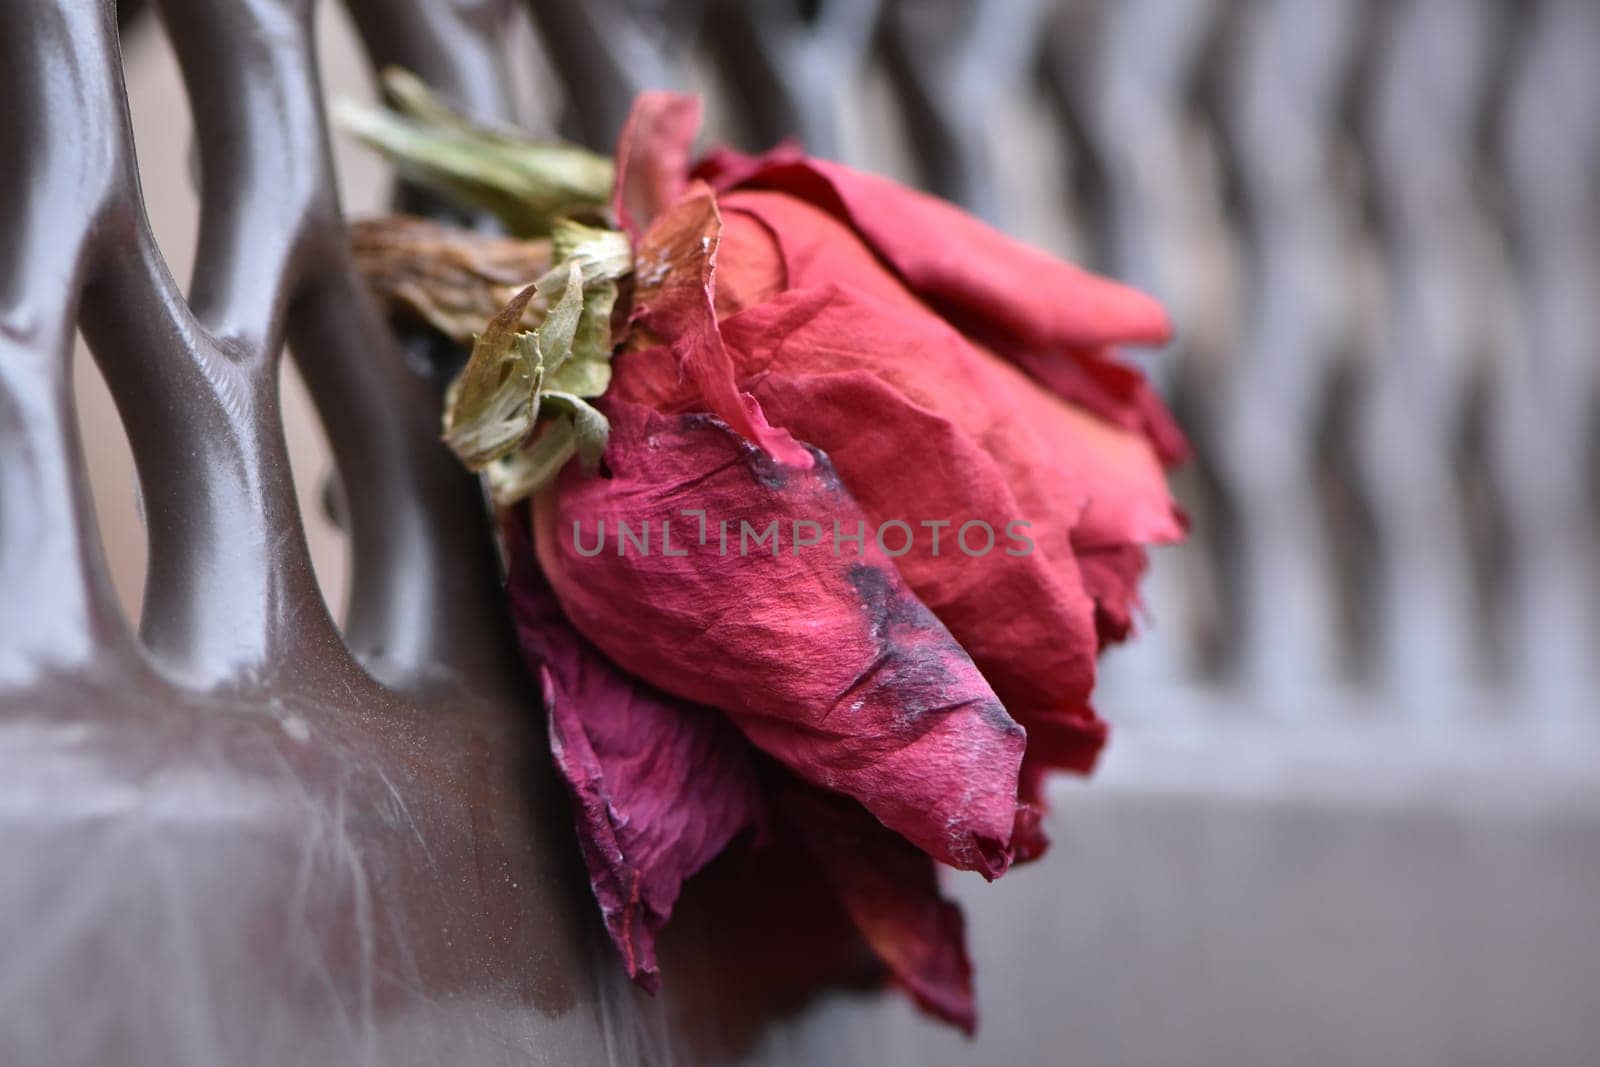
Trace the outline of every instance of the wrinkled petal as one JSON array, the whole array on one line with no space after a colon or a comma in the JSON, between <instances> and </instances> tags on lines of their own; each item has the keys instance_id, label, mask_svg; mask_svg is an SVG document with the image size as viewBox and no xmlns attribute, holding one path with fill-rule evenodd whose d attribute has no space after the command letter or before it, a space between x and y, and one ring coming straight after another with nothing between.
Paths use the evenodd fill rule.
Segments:
<instances>
[{"instance_id":1,"label":"wrinkled petal","mask_svg":"<svg viewBox=\"0 0 1600 1067\"><path fill-rule=\"evenodd\" d=\"M1147 564L1147 554L1138 546L1124 545L1103 547L1080 553L1078 561L1086 589L1095 601L1097 631L1102 648L1126 640L1132 633L1135 613L1140 605L1138 584Z\"/></svg>"},{"instance_id":2,"label":"wrinkled petal","mask_svg":"<svg viewBox=\"0 0 1600 1067\"><path fill-rule=\"evenodd\" d=\"M1090 358L1062 358L1056 353L1038 353L999 337L992 340L991 345L1061 397L1092 411L1124 428L1146 435L1165 466L1179 465L1193 453L1190 443L1175 419L1143 374L1103 353Z\"/></svg>"},{"instance_id":3,"label":"wrinkled petal","mask_svg":"<svg viewBox=\"0 0 1600 1067\"><path fill-rule=\"evenodd\" d=\"M1181 539L1187 524L1168 496L1160 466L1182 456L1188 443L1139 372L1107 360L1077 363L1024 356L1005 360L1033 373L1033 380L1129 433L1110 431L1072 406L1056 403L996 361L994 353L979 344L970 346L989 359L978 360L843 222L812 204L779 192L739 189L719 198L727 219L749 219L740 247L722 258L719 279L730 274L741 282L739 291L718 299L727 342L736 346L747 336L775 329L783 337L759 343L764 351L782 347L792 367L810 358L812 349L790 337L792 322L823 339L839 357L818 370L830 369L859 350L862 364L878 369L917 399L942 411L977 413L984 409L971 398L991 395L1004 384L1015 398L997 450L990 425L962 423L983 439L1008 471L1061 467L1058 457L1070 457L1067 480L1050 487L1070 500L1095 500L1086 524L1075 532L1074 547L1079 552L1110 550L1126 544L1168 543ZM987 364L980 374L991 381L975 393L968 384L954 389L951 376L976 362ZM809 321L803 308L831 287L842 290L849 298L829 297L832 314ZM795 295L770 310L755 310L781 282L782 289L817 289L811 301ZM749 359L733 353L742 385L766 357L759 350ZM928 351L956 353L940 361L924 358ZM1119 397L1126 394L1133 406L1125 410ZM1025 442L1031 437L1044 439L1035 448ZM804 428L789 427L804 438ZM1123 616L1128 598L1120 597Z\"/></svg>"},{"instance_id":4,"label":"wrinkled petal","mask_svg":"<svg viewBox=\"0 0 1600 1067\"><path fill-rule=\"evenodd\" d=\"M701 120L701 106L698 97L664 91L647 91L637 96L620 135L615 158L616 173L612 207L618 221L635 245L652 221L681 197L687 185L691 151Z\"/></svg>"},{"instance_id":5,"label":"wrinkled petal","mask_svg":"<svg viewBox=\"0 0 1600 1067\"><path fill-rule=\"evenodd\" d=\"M767 374L820 374L866 368L908 398L951 419L994 456L1034 525L1071 533L1074 547L1166 543L1182 538L1184 524L1171 499L1161 465L1146 441L1050 395L1008 364L975 347L939 319L873 300L858 290L826 285L795 291L726 320L721 330L742 386ZM774 416L803 437L806 431Z\"/></svg>"},{"instance_id":6,"label":"wrinkled petal","mask_svg":"<svg viewBox=\"0 0 1600 1067\"><path fill-rule=\"evenodd\" d=\"M893 561L911 587L968 651L1014 716L1026 726L1032 712L1085 703L1093 683L1097 641L1094 611L1077 568L1079 550L1173 539L1182 531L1158 462L1143 439L1060 402L1004 362L976 349L938 319L826 286L789 294L726 319L721 327L744 387L759 399L770 416L825 451L875 527L898 518L914 526L912 548ZM665 353L645 351L619 357L615 394L669 410L697 404L694 389L676 376ZM995 532L995 547L976 557L961 549L960 527L981 521ZM1007 535L1014 522L1033 548ZM944 523L936 550L929 523ZM972 531L976 548L986 544L981 525Z\"/></svg>"},{"instance_id":7,"label":"wrinkled petal","mask_svg":"<svg viewBox=\"0 0 1600 1067\"><path fill-rule=\"evenodd\" d=\"M611 477L585 478L570 470L536 505L538 553L569 618L616 663L665 691L724 710L753 743L814 784L853 796L890 827L942 862L995 877L1005 870L1016 807L1016 776L1026 739L961 646L908 588L867 530L863 545L793 547L795 523L815 523L821 535L855 534L866 522L822 454L809 471L777 464L707 415L663 416L636 404L609 402L613 431L606 459ZM650 540L648 555L622 537L619 523ZM599 555L587 556L603 519L608 537ZM707 518L703 539L685 509L701 510ZM726 554L721 554L723 523L730 532ZM770 531L776 540L745 541Z\"/></svg>"},{"instance_id":8,"label":"wrinkled petal","mask_svg":"<svg viewBox=\"0 0 1600 1067\"><path fill-rule=\"evenodd\" d=\"M713 296L714 311L718 320L772 299L790 287L777 236L766 223L748 212L730 209L726 198L718 198L718 207L723 222Z\"/></svg>"},{"instance_id":9,"label":"wrinkled petal","mask_svg":"<svg viewBox=\"0 0 1600 1067\"><path fill-rule=\"evenodd\" d=\"M845 798L790 783L774 788L774 805L793 826L865 941L922 1009L973 1034L977 1024L972 985L972 967L966 950L964 918L959 908L940 894L936 864L925 854L885 828L862 807Z\"/></svg>"},{"instance_id":10,"label":"wrinkled petal","mask_svg":"<svg viewBox=\"0 0 1600 1067\"><path fill-rule=\"evenodd\" d=\"M750 418L735 386L733 365L719 332L713 305L716 260L722 227L714 196L699 183L653 223L637 246L633 318L651 335L666 343L676 358L676 373L695 385L707 408L748 440L763 448L778 461L805 468L812 458L787 432Z\"/></svg>"},{"instance_id":11,"label":"wrinkled petal","mask_svg":"<svg viewBox=\"0 0 1600 1067\"><path fill-rule=\"evenodd\" d=\"M1175 463L1188 455L1187 440L1142 375L1114 360L1112 346L1163 344L1171 338L1171 325L1161 304L1137 290L1068 264L1003 234L951 204L884 179L825 160L811 159L790 145L758 157L746 157L724 149L711 153L695 172L722 192L755 188L775 190L816 205L848 222L918 295L961 330L1023 368L1064 397L1149 438L1164 462ZM792 286L819 282L792 276Z\"/></svg>"},{"instance_id":12,"label":"wrinkled petal","mask_svg":"<svg viewBox=\"0 0 1600 1067\"><path fill-rule=\"evenodd\" d=\"M831 989L875 990L881 986L886 970L867 946L796 831L775 809L755 842L737 842L688 884L660 944L663 969L671 975L673 1016L691 1030L760 1037L770 1019L796 1015Z\"/></svg>"},{"instance_id":13,"label":"wrinkled petal","mask_svg":"<svg viewBox=\"0 0 1600 1067\"><path fill-rule=\"evenodd\" d=\"M719 258L718 292L730 277L755 290L751 276L781 280L781 289L811 288L831 284L923 317L936 317L934 311L902 282L846 222L816 205L781 192L743 189L718 195L718 204L728 225L737 219L754 230L740 245ZM746 298L730 302L729 314L764 301ZM765 246L758 240L765 235Z\"/></svg>"},{"instance_id":14,"label":"wrinkled petal","mask_svg":"<svg viewBox=\"0 0 1600 1067\"><path fill-rule=\"evenodd\" d=\"M892 560L900 575L970 655L1012 715L1025 725L1031 709L1085 699L1093 683L1095 645L1092 606L1081 588L1071 553L1012 555L999 548L981 557L967 558L955 546L957 526L971 520L988 521L1002 539L1007 524L1022 514L994 462L947 421L914 405L867 371L818 375L767 375L756 389L776 418L806 425L805 433L830 442L830 459L847 486L859 485L858 503L874 529L896 518L912 524L911 549ZM945 523L938 556L924 522ZM885 534L885 545L897 552L905 534L892 530ZM904 463L908 446L915 449L920 461Z\"/></svg>"},{"instance_id":15,"label":"wrinkled petal","mask_svg":"<svg viewBox=\"0 0 1600 1067\"><path fill-rule=\"evenodd\" d=\"M581 850L608 932L623 957L629 976L652 993L660 986L654 939L670 915L683 882L719 854L736 834L759 823L763 804L745 741L716 711L657 692L617 668L569 625L535 562L525 515L509 514L504 530L511 564L508 590L519 643L541 680L554 759L572 797Z\"/></svg>"},{"instance_id":16,"label":"wrinkled petal","mask_svg":"<svg viewBox=\"0 0 1600 1067\"><path fill-rule=\"evenodd\" d=\"M990 323L1038 349L1059 346L1094 348L1115 344L1163 344L1171 338L1171 325L1160 303L1138 290L1073 266L1001 233L952 204L885 179L828 161L801 156L791 149L781 149L767 156L764 164L737 177L738 184L780 190L828 208L847 220L914 290L939 309ZM719 190L731 188L718 159L724 152L713 152L702 172Z\"/></svg>"},{"instance_id":17,"label":"wrinkled petal","mask_svg":"<svg viewBox=\"0 0 1600 1067\"><path fill-rule=\"evenodd\" d=\"M1030 862L1046 852L1050 843L1043 820L1049 809L1045 787L1050 774L1062 771L1084 776L1092 772L1109 734L1109 726L1086 704L1076 708L1060 709L1033 717L1028 724L1029 744L1019 779L1019 805L1017 821L1013 834L1013 849L1016 864Z\"/></svg>"}]
</instances>

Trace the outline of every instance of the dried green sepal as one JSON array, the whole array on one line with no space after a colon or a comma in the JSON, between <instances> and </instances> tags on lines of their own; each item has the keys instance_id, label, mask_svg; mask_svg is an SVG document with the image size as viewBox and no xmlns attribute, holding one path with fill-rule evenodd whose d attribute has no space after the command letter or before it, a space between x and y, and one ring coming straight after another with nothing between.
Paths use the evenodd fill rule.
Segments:
<instances>
[{"instance_id":1,"label":"dried green sepal","mask_svg":"<svg viewBox=\"0 0 1600 1067\"><path fill-rule=\"evenodd\" d=\"M616 296L616 283L606 279L586 292L581 262L573 258L522 291L490 323L474 346L473 355L446 395L445 440L467 465L488 475L491 493L498 505L516 501L546 483L572 455L578 455L587 470L593 470L605 448L609 427L605 417L584 398L602 395L610 379L610 316ZM557 294L537 328L529 333L516 330L528 306L542 292ZM535 433L547 412L543 433Z\"/></svg>"},{"instance_id":2,"label":"dried green sepal","mask_svg":"<svg viewBox=\"0 0 1600 1067\"><path fill-rule=\"evenodd\" d=\"M394 110L343 108L344 124L388 155L407 173L465 204L489 208L519 232L548 234L548 268L504 305L475 340L471 357L445 396L444 439L466 465L485 474L496 503L510 503L550 480L574 454L592 471L605 449L609 428L606 418L586 400L603 395L611 382L612 322L621 279L633 272L632 247L625 233L583 221L602 219L613 176L610 161L567 146L534 144L507 132L468 122L440 103L419 80L404 72L388 71L383 81ZM396 225L372 233L379 295L416 313L446 333L456 336L487 288L461 254L467 242Z\"/></svg>"},{"instance_id":3,"label":"dried green sepal","mask_svg":"<svg viewBox=\"0 0 1600 1067\"><path fill-rule=\"evenodd\" d=\"M491 464L484 470L492 502L498 508L505 508L527 497L551 481L577 452L578 440L573 417L563 416L546 422L545 427L530 445Z\"/></svg>"},{"instance_id":4,"label":"dried green sepal","mask_svg":"<svg viewBox=\"0 0 1600 1067\"><path fill-rule=\"evenodd\" d=\"M568 360L584 308L583 276L581 266L575 262L567 262L556 268L547 278L562 278L560 294L550 307L543 322L537 330L538 348L543 366L550 372L557 370Z\"/></svg>"},{"instance_id":5,"label":"dried green sepal","mask_svg":"<svg viewBox=\"0 0 1600 1067\"><path fill-rule=\"evenodd\" d=\"M469 361L447 391L443 427L445 441L467 466L477 469L519 448L531 436L538 413L538 391L544 374L536 335L519 330L524 311L537 293L537 285L530 285L517 294L489 323L475 343Z\"/></svg>"},{"instance_id":6,"label":"dried green sepal","mask_svg":"<svg viewBox=\"0 0 1600 1067\"><path fill-rule=\"evenodd\" d=\"M383 74L383 86L398 109L375 108L342 100L334 109L343 128L389 157L405 176L466 205L491 211L519 236L538 236L548 233L558 217L578 215L601 216L611 192L614 172L610 159L569 144L533 141L465 119L437 100L417 77L392 67Z\"/></svg>"},{"instance_id":7,"label":"dried green sepal","mask_svg":"<svg viewBox=\"0 0 1600 1067\"><path fill-rule=\"evenodd\" d=\"M597 409L578 396L562 392L548 391L543 394L542 400L552 412L561 411L570 416L574 431L576 452L585 470L592 473L596 469L603 454L609 437L610 426L605 416Z\"/></svg>"},{"instance_id":8,"label":"dried green sepal","mask_svg":"<svg viewBox=\"0 0 1600 1067\"><path fill-rule=\"evenodd\" d=\"M553 262L577 261L583 266L585 285L620 278L633 270L632 247L625 234L617 230L586 225L567 218L560 218L553 224L550 235Z\"/></svg>"},{"instance_id":9,"label":"dried green sepal","mask_svg":"<svg viewBox=\"0 0 1600 1067\"><path fill-rule=\"evenodd\" d=\"M489 464L484 471L492 500L496 507L507 507L538 491L554 479L575 455L586 472L592 473L598 466L609 437L609 422L602 413L582 399L569 394L547 393L542 396L544 410L552 415L541 422L541 431L530 444Z\"/></svg>"},{"instance_id":10,"label":"dried green sepal","mask_svg":"<svg viewBox=\"0 0 1600 1067\"><path fill-rule=\"evenodd\" d=\"M584 292L582 313L567 358L558 365L548 366L543 388L548 392L563 392L586 398L602 396L610 384L612 343L611 318L618 293L616 282L603 281Z\"/></svg>"}]
</instances>

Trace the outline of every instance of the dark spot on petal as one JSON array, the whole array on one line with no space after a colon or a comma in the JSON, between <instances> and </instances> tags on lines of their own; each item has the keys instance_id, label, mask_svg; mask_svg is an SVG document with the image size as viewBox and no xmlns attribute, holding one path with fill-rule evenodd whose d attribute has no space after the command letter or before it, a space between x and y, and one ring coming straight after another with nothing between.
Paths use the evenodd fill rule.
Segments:
<instances>
[{"instance_id":1,"label":"dark spot on petal","mask_svg":"<svg viewBox=\"0 0 1600 1067\"><path fill-rule=\"evenodd\" d=\"M934 717L967 708L977 709L998 732L1008 735L1022 731L995 697L971 693L970 676L952 669L951 656L966 657L942 624L912 593L881 567L859 562L845 573L868 615L869 632L880 650L840 701L847 709L863 691L874 690L897 694L895 704L903 724L921 723L924 729L931 728Z\"/></svg>"}]
</instances>

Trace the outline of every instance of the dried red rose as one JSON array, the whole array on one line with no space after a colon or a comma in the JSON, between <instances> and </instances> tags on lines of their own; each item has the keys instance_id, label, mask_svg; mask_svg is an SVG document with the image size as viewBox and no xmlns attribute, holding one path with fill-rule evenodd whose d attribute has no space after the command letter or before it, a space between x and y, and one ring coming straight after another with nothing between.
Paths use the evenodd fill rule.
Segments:
<instances>
[{"instance_id":1,"label":"dried red rose","mask_svg":"<svg viewBox=\"0 0 1600 1067\"><path fill-rule=\"evenodd\" d=\"M652 991L659 982L654 943L685 882L741 836L794 855L892 977L928 1012L971 1031L976 1019L960 912L938 893L938 863L995 877L1044 850L1042 782L1051 770L1089 771L1107 735L1090 702L1099 652L1130 634L1146 546L1180 539L1185 521L1168 495L1163 470L1187 451L1182 435L1140 374L1115 360L1115 345L1161 343L1170 332L1163 310L1146 296L1020 245L943 202L786 147L757 158L721 151L693 164L698 103L670 93L646 93L638 100L618 146L611 214L624 232L518 215L523 230L547 232L554 269L518 297L544 308L532 330L518 333L522 304L503 310L474 348L472 410L451 411L481 445L469 454L503 495L542 485L530 509L508 514L509 594L519 638L542 683L555 762L573 797L580 844L602 915L632 977ZM572 161L547 146L529 154L496 131L482 142L530 188L567 195ZM436 170L481 180L446 150L472 131L451 120L439 131ZM441 113L430 104L407 121L427 125ZM442 264L402 273L432 278Z\"/></svg>"},{"instance_id":2,"label":"dried red rose","mask_svg":"<svg viewBox=\"0 0 1600 1067\"><path fill-rule=\"evenodd\" d=\"M1030 747L1030 763L1086 772L1104 740L1105 728L1088 706L1099 649L1130 634L1145 546L1180 539L1184 520L1170 500L1161 469L1187 446L1141 376L1114 361L1108 345L1162 340L1170 331L1160 306L1135 291L1061 263L998 234L944 203L849 169L782 150L760 160L715 153L698 171L723 188L714 311L736 381L760 401L772 422L826 453L872 523L909 517L947 535L939 556L932 536L920 538L895 563L914 591L953 632L1012 714L1042 743ZM670 349L660 346L619 356L612 393L672 411L705 404ZM952 543L962 524L977 520L998 531L1025 522L1035 551L1023 557L994 552L972 559ZM1037 801L1032 774L1025 799Z\"/></svg>"},{"instance_id":3,"label":"dried red rose","mask_svg":"<svg viewBox=\"0 0 1600 1067\"><path fill-rule=\"evenodd\" d=\"M872 948L927 1010L965 1026L974 1020L959 915L938 897L926 858L995 875L1043 850L1040 784L1047 769L1089 770L1106 734L1089 703L1099 649L1128 635L1145 545L1178 540L1185 526L1164 485L1163 466L1184 454L1184 440L1139 374L1114 361L1112 345L1164 341L1169 329L1161 308L1141 294L1031 251L939 201L788 149L756 160L719 152L688 173L694 107L679 96L646 94L619 147L616 210L636 242L632 328L602 407L612 424L603 477L568 470L535 504L538 559L567 617L611 662L652 688L721 712L752 744L795 776L776 796ZM776 553L719 547L777 523ZM820 532L894 530L889 545L870 535L838 552ZM636 536L649 527L658 543L643 552ZM684 783L657 782L671 796Z\"/></svg>"}]
</instances>

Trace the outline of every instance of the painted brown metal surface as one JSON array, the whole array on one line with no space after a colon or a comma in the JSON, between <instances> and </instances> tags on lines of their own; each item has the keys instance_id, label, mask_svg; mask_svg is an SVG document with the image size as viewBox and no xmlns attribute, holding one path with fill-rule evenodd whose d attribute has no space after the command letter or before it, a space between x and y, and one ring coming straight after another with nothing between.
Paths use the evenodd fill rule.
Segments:
<instances>
[{"instance_id":1,"label":"painted brown metal surface","mask_svg":"<svg viewBox=\"0 0 1600 1067\"><path fill-rule=\"evenodd\" d=\"M359 288L343 244L308 33L310 2L168 2L162 11L194 95L204 202L200 256L188 300L165 270L143 217L109 1L7 4L0 13L3 267L0 271L0 817L0 950L9 962L0 1004L0 1060L8 1064L557 1063L605 1059L581 881L542 759L541 725L505 628L478 490L437 442L434 386L412 370ZM96 546L70 410L68 360L79 323L115 395L138 461L150 539L150 590L138 638L121 623ZM308 565L276 404L278 361L287 338L322 409L342 467L356 560L347 645L325 610Z\"/></svg>"},{"instance_id":2,"label":"painted brown metal surface","mask_svg":"<svg viewBox=\"0 0 1600 1067\"><path fill-rule=\"evenodd\" d=\"M1581 1063L1600 1037L1588 999L1599 949L1600 793L1593 767L1596 602L1597 213L1592 177L1600 163L1599 21L1589 0L1409 0L1394 4L1205 0L758 3L538 0L526 6L560 84L566 129L603 149L638 87L684 82L695 44L717 65L724 129L755 147L792 132L845 157L882 147L860 83L892 98L913 176L1016 229L1074 237L1084 257L1156 290L1174 306L1184 338L1165 373L1202 451L1186 491L1201 521L1196 547L1158 570L1152 593L1164 626L1107 672L1108 706L1135 723L1092 793L1062 789L1051 858L992 887L958 886L971 918L985 1029L976 1045L915 1019L901 1000L841 992L816 1001L770 955L787 917L725 906L726 870L687 896L663 946L667 993L652 1001L624 984L596 926L529 681L509 640L479 490L436 441L439 364L423 343L394 338L358 286L343 241L311 37L314 0L162 0L157 6L182 66L196 120L203 217L196 271L186 291L168 273L143 215L111 0L13 0L0 15L0 1064L1030 1063ZM404 64L481 117L512 115L505 0L347 0L374 65ZM72 405L69 360L80 328L113 393L137 460L151 557L143 620L134 634L116 608L95 530ZM276 396L286 346L310 387L336 455L353 553L349 618L336 627L317 592L297 512ZM1019 178L1049 174L1057 153L1074 166L1045 196L1018 196ZM1139 719L1182 729L1140 742Z\"/></svg>"}]
</instances>

